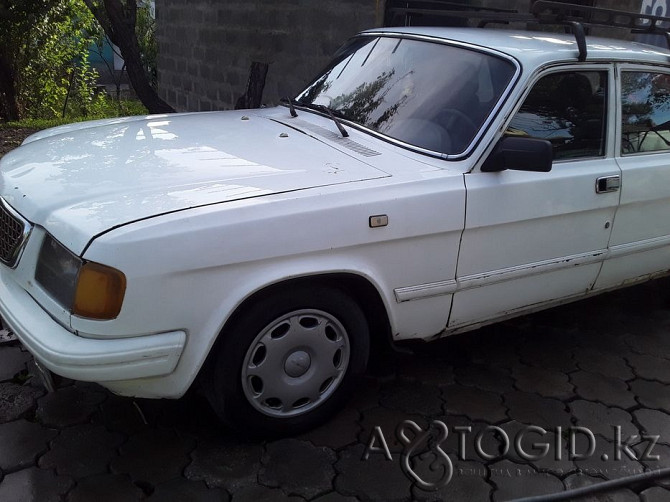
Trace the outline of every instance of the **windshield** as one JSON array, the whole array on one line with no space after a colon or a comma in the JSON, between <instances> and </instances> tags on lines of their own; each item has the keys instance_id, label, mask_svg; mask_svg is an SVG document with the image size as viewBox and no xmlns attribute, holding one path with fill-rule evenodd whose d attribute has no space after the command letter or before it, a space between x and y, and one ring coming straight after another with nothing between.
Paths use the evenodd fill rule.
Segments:
<instances>
[{"instance_id":1,"label":"windshield","mask_svg":"<svg viewBox=\"0 0 670 502\"><path fill-rule=\"evenodd\" d=\"M336 116L359 124L382 134L420 148L445 154L465 153L516 72L512 63L496 56L468 49L424 41L390 37L360 37L353 40L337 54L331 65L296 98L297 104L308 106L324 106L330 108Z\"/></svg>"}]
</instances>

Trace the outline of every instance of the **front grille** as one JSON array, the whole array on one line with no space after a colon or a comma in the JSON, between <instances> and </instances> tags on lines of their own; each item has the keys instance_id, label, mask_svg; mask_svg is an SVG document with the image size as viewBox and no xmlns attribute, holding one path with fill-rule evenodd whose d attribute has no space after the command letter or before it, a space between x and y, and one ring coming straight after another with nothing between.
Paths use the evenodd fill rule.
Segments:
<instances>
[{"instance_id":1,"label":"front grille","mask_svg":"<svg viewBox=\"0 0 670 502\"><path fill-rule=\"evenodd\" d=\"M0 261L8 266L13 267L17 262L21 249L30 229L25 221L0 199Z\"/></svg>"}]
</instances>

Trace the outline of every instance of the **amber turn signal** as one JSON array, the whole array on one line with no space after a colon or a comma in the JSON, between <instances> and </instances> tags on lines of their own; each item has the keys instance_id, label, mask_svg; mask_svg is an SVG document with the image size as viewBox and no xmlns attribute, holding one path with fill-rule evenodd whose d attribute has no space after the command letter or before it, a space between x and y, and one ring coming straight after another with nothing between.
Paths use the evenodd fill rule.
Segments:
<instances>
[{"instance_id":1,"label":"amber turn signal","mask_svg":"<svg viewBox=\"0 0 670 502\"><path fill-rule=\"evenodd\" d=\"M73 309L73 314L81 317L104 320L116 318L120 312L126 288L126 279L123 273L113 268L90 262L82 264L78 278Z\"/></svg>"}]
</instances>

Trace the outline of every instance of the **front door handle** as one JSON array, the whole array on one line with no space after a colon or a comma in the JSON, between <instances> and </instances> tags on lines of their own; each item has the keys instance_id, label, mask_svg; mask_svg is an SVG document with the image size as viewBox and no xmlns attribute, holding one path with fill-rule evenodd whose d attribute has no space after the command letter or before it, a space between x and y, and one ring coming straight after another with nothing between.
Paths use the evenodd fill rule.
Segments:
<instances>
[{"instance_id":1,"label":"front door handle","mask_svg":"<svg viewBox=\"0 0 670 502\"><path fill-rule=\"evenodd\" d=\"M620 175L614 175L610 176L601 177L596 180L596 193L604 193L615 192L619 190L621 185L621 180Z\"/></svg>"}]
</instances>

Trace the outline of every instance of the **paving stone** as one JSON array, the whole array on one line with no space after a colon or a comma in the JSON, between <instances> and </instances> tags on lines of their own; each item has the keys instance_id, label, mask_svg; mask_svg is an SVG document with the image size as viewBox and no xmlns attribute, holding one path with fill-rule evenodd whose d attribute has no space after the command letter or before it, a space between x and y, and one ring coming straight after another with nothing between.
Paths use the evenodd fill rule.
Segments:
<instances>
[{"instance_id":1,"label":"paving stone","mask_svg":"<svg viewBox=\"0 0 670 502\"><path fill-rule=\"evenodd\" d=\"M174 478L181 476L184 469L190 462L189 453L195 448L195 441L183 435L179 435L169 430L156 429L144 432L130 438L121 448L121 454L112 460L111 469L113 473L127 474L136 482L148 483L154 486Z\"/></svg>"},{"instance_id":2,"label":"paving stone","mask_svg":"<svg viewBox=\"0 0 670 502\"><path fill-rule=\"evenodd\" d=\"M36 457L46 452L48 448L47 443L57 435L57 431L45 428L38 424L29 422L23 419L0 425L0 466L0 470L7 472L17 470L35 464Z\"/></svg>"},{"instance_id":3,"label":"paving stone","mask_svg":"<svg viewBox=\"0 0 670 502\"><path fill-rule=\"evenodd\" d=\"M623 347L620 352L616 353L609 352L600 348L586 348L578 347L573 350L574 356L580 369L590 372L619 379L625 381L632 379L635 375L624 359L623 355L628 355L630 352L627 347Z\"/></svg>"},{"instance_id":4,"label":"paving stone","mask_svg":"<svg viewBox=\"0 0 670 502\"><path fill-rule=\"evenodd\" d=\"M397 428L406 420L412 421L425 430L430 422L430 420L420 415L409 414L396 410L391 410L387 408L379 407L363 412L361 424L362 429L358 437L358 443L368 445L374 435L374 445L379 447L377 433L375 428L379 427L389 450L393 453L399 453L403 451L404 447L402 443L398 440L396 433Z\"/></svg>"},{"instance_id":5,"label":"paving stone","mask_svg":"<svg viewBox=\"0 0 670 502\"><path fill-rule=\"evenodd\" d=\"M482 338L480 335L484 330L478 330L464 337L447 337L428 343L417 344L412 347L412 356L418 360L427 359L438 360L446 365L453 366L457 364L465 364L471 361L471 357L478 340ZM399 364L404 359L405 355L401 355L398 359Z\"/></svg>"},{"instance_id":6,"label":"paving stone","mask_svg":"<svg viewBox=\"0 0 670 502\"><path fill-rule=\"evenodd\" d=\"M307 442L291 438L273 442L266 445L266 450L262 458L262 466L259 472L259 481L267 487L281 488L290 495L297 495L307 498L312 498L332 490L332 483L335 473L333 465L337 458L333 451L324 447L316 447Z\"/></svg>"},{"instance_id":7,"label":"paving stone","mask_svg":"<svg viewBox=\"0 0 670 502\"><path fill-rule=\"evenodd\" d=\"M27 385L23 386L10 382L0 384L0 423L5 423L13 421L24 416L30 411L35 408L38 398L44 394L44 390Z\"/></svg>"},{"instance_id":8,"label":"paving stone","mask_svg":"<svg viewBox=\"0 0 670 502\"><path fill-rule=\"evenodd\" d=\"M209 404L203 396L196 392L190 392L179 399L165 399L161 400L151 399L135 399L133 405L141 411L148 424L154 427L167 428L174 428L187 433L201 433L208 430L215 430L220 432L222 428L220 421Z\"/></svg>"},{"instance_id":9,"label":"paving stone","mask_svg":"<svg viewBox=\"0 0 670 502\"><path fill-rule=\"evenodd\" d=\"M331 492L316 498L311 502L358 502L358 499L356 497L346 496L340 494L336 492Z\"/></svg>"},{"instance_id":10,"label":"paving stone","mask_svg":"<svg viewBox=\"0 0 670 502\"><path fill-rule=\"evenodd\" d=\"M578 498L579 502L638 502L639 498L634 492L629 489L624 488L613 491L600 492L592 496L583 496ZM582 473L577 473L569 476L563 480L566 490L572 490L604 482L601 479L586 475Z\"/></svg>"},{"instance_id":11,"label":"paving stone","mask_svg":"<svg viewBox=\"0 0 670 502\"><path fill-rule=\"evenodd\" d=\"M106 397L105 393L82 389L74 386L71 386L66 388L60 389L53 393L48 394L38 400L38 405L36 416L41 422L50 426L59 427L64 427L87 422L95 412L98 405L104 401Z\"/></svg>"},{"instance_id":12,"label":"paving stone","mask_svg":"<svg viewBox=\"0 0 670 502\"><path fill-rule=\"evenodd\" d=\"M653 320L647 318L647 309L637 309L630 304L636 299L629 292L627 305L625 302L619 305L615 303L606 306L601 303L598 309L598 315L592 317L589 321L588 326L600 332L598 338L602 346L606 346L616 341L623 341L628 334L632 332L637 333L645 333L653 324ZM583 312L581 322L586 322L587 314Z\"/></svg>"},{"instance_id":13,"label":"paving stone","mask_svg":"<svg viewBox=\"0 0 670 502\"><path fill-rule=\"evenodd\" d=\"M575 347L573 353L577 361L586 363L590 361L586 355L586 351L615 358L627 353L631 350L626 342L627 334L619 329L615 333L609 332L599 326L591 330L580 328L579 335L576 339ZM594 364L599 357L596 357L590 360ZM581 368L590 371L599 372L594 369L586 368ZM608 375L612 377L617 375Z\"/></svg>"},{"instance_id":14,"label":"paving stone","mask_svg":"<svg viewBox=\"0 0 670 502\"><path fill-rule=\"evenodd\" d=\"M579 470L569 455L568 444L567 440L562 436L566 432L561 430L561 435L557 435L558 429L547 431L547 436L535 442L540 448L544 448L543 443L550 445L545 456L543 450L536 449L531 442L534 434L528 433L523 437L529 443L527 447L522 447L526 453L541 455L541 458L528 461L534 468L541 472L546 472L561 477Z\"/></svg>"},{"instance_id":15,"label":"paving stone","mask_svg":"<svg viewBox=\"0 0 670 502\"><path fill-rule=\"evenodd\" d=\"M661 410L670 413L670 386L661 383L639 379L635 379L629 384L639 403L648 408Z\"/></svg>"},{"instance_id":16,"label":"paving stone","mask_svg":"<svg viewBox=\"0 0 670 502\"><path fill-rule=\"evenodd\" d=\"M473 420L479 420L491 423L499 422L507 419L506 409L501 398L498 394L473 387L468 387L455 385L443 387L443 398L445 402L444 411L447 415L464 415Z\"/></svg>"},{"instance_id":17,"label":"paving stone","mask_svg":"<svg viewBox=\"0 0 670 502\"><path fill-rule=\"evenodd\" d=\"M560 432L555 428L546 429L510 421L488 430L481 438L479 447L486 455L479 454L481 459L493 462L507 460L517 463L530 463L537 471L548 472L557 476L562 476L577 469L574 463L569 459L567 443L563 436L565 431ZM497 456L491 458L492 454Z\"/></svg>"},{"instance_id":18,"label":"paving stone","mask_svg":"<svg viewBox=\"0 0 670 502\"><path fill-rule=\"evenodd\" d=\"M627 359L629 363L634 369L636 375L644 379L659 381L666 384L670 383L670 373L669 369L670 365L669 361L666 359L650 355L628 354Z\"/></svg>"},{"instance_id":19,"label":"paving stone","mask_svg":"<svg viewBox=\"0 0 670 502\"><path fill-rule=\"evenodd\" d=\"M514 381L510 376L508 371L500 368L471 364L455 368L455 375L456 381L462 385L476 387L480 389L498 393L503 393L513 389Z\"/></svg>"},{"instance_id":20,"label":"paving stone","mask_svg":"<svg viewBox=\"0 0 670 502\"><path fill-rule=\"evenodd\" d=\"M416 413L424 415L436 415L442 412L442 404L440 391L438 387L409 382L397 381L390 385L384 386L379 402L382 406L407 413Z\"/></svg>"},{"instance_id":21,"label":"paving stone","mask_svg":"<svg viewBox=\"0 0 670 502\"><path fill-rule=\"evenodd\" d=\"M247 442L219 434L216 438L199 438L198 446L191 453L192 461L184 472L186 478L193 480L200 480L205 482L207 486L224 488L231 493L257 482L257 474L261 466L262 447L259 443Z\"/></svg>"},{"instance_id":22,"label":"paving stone","mask_svg":"<svg viewBox=\"0 0 670 502\"><path fill-rule=\"evenodd\" d=\"M378 406L378 402L381 394L381 383L376 379L369 377L363 377L354 390L353 395L346 407L362 411Z\"/></svg>"},{"instance_id":23,"label":"paving stone","mask_svg":"<svg viewBox=\"0 0 670 502\"><path fill-rule=\"evenodd\" d=\"M614 433L614 427L619 426L621 429L621 433L627 437L634 434L638 434L637 427L633 424L631 414L624 410L614 407L609 407L599 403L581 400L577 400L568 404L577 421L577 425L588 428L594 434L599 434L606 438L612 438Z\"/></svg>"},{"instance_id":24,"label":"paving stone","mask_svg":"<svg viewBox=\"0 0 670 502\"><path fill-rule=\"evenodd\" d=\"M648 409L640 409L632 413L635 419L640 425L642 429L641 432L644 434L660 436L658 441L661 443L670 444L670 415L660 411Z\"/></svg>"},{"instance_id":25,"label":"paving stone","mask_svg":"<svg viewBox=\"0 0 670 502\"><path fill-rule=\"evenodd\" d=\"M535 335L539 334L557 349L564 348L567 346L574 346L576 341L580 339L584 330L589 328L586 320L592 322L597 327L602 326L602 323L594 322L592 314L593 305L589 306L593 299L587 300L583 302L563 305L556 308L544 310L532 315L536 331ZM596 307L606 311L612 305L607 304ZM601 333L600 338L609 335ZM618 309L612 309L614 313L618 313Z\"/></svg>"},{"instance_id":26,"label":"paving stone","mask_svg":"<svg viewBox=\"0 0 670 502\"><path fill-rule=\"evenodd\" d=\"M131 502L145 500L145 495L143 491L131 481L128 476L120 474L104 474L85 478L77 481L77 484L68 495L68 502Z\"/></svg>"},{"instance_id":27,"label":"paving stone","mask_svg":"<svg viewBox=\"0 0 670 502\"><path fill-rule=\"evenodd\" d=\"M578 368L569 348L569 343L558 347L547 347L546 340L543 340L544 334L542 336L538 335L538 338L519 349L520 358L525 363L532 366L560 372L569 372Z\"/></svg>"},{"instance_id":28,"label":"paving stone","mask_svg":"<svg viewBox=\"0 0 670 502\"><path fill-rule=\"evenodd\" d=\"M642 335L639 333L631 334L625 337L625 341L630 350L635 353L661 357L666 359L670 359L670 340L667 339L667 332L665 329L663 334L665 338L650 336L648 332Z\"/></svg>"},{"instance_id":29,"label":"paving stone","mask_svg":"<svg viewBox=\"0 0 670 502\"><path fill-rule=\"evenodd\" d=\"M429 428L423 429L418 429L414 426L406 425L401 432L405 438L406 446L400 458L402 462L401 467L407 477L413 482L417 492L430 491L432 487L442 487L449 482L454 470L454 462L458 456L449 453L446 449L445 441L448 436L445 423L432 422Z\"/></svg>"},{"instance_id":30,"label":"paving stone","mask_svg":"<svg viewBox=\"0 0 670 502\"><path fill-rule=\"evenodd\" d=\"M202 482L189 481L184 479L175 479L159 485L147 500L154 502L181 502L185 501L192 502L225 502L230 500L230 495L221 489L210 489Z\"/></svg>"},{"instance_id":31,"label":"paving stone","mask_svg":"<svg viewBox=\"0 0 670 502\"><path fill-rule=\"evenodd\" d=\"M508 409L509 417L519 422L530 425L538 426L551 429L560 426L566 427L571 425L571 416L566 410L565 404L555 399L542 397L535 394L517 391L512 391L504 395L504 402Z\"/></svg>"},{"instance_id":32,"label":"paving stone","mask_svg":"<svg viewBox=\"0 0 670 502\"><path fill-rule=\"evenodd\" d=\"M452 477L448 484L435 491L425 491L415 484L412 488L412 500L422 502L441 502L447 500L477 502L483 500L489 500L493 487L486 480L489 474L488 469L483 463L458 461L453 466ZM430 458L425 462L416 467L416 474L423 480L429 480L431 475Z\"/></svg>"},{"instance_id":33,"label":"paving stone","mask_svg":"<svg viewBox=\"0 0 670 502\"><path fill-rule=\"evenodd\" d=\"M65 493L73 486L74 482L71 478L58 476L51 471L39 469L35 467L31 467L5 476L0 484L0 499L4 502L60 502Z\"/></svg>"},{"instance_id":34,"label":"paving stone","mask_svg":"<svg viewBox=\"0 0 670 502\"><path fill-rule=\"evenodd\" d=\"M261 486L251 486L242 489L234 494L232 497L232 502L304 502L305 499L297 496L289 496L279 489L272 489Z\"/></svg>"},{"instance_id":35,"label":"paving stone","mask_svg":"<svg viewBox=\"0 0 670 502\"><path fill-rule=\"evenodd\" d=\"M519 356L516 349L515 344L519 342L519 333L514 333L513 341L505 344L493 344L479 345L479 349L472 352L471 363L487 366L497 367L511 371L512 367L518 363ZM482 349L486 346L486 350Z\"/></svg>"},{"instance_id":36,"label":"paving stone","mask_svg":"<svg viewBox=\"0 0 670 502\"><path fill-rule=\"evenodd\" d=\"M627 384L622 380L595 373L581 370L570 374L571 381L576 388L576 394L583 399L591 401L597 401L610 406L614 406L626 409L636 405L635 396L629 389Z\"/></svg>"},{"instance_id":37,"label":"paving stone","mask_svg":"<svg viewBox=\"0 0 670 502\"><path fill-rule=\"evenodd\" d=\"M535 393L545 397L552 397L560 399L566 399L574 396L574 387L570 384L568 376L564 373L531 366L519 365L514 366L512 375L515 380L517 389L526 392Z\"/></svg>"},{"instance_id":38,"label":"paving stone","mask_svg":"<svg viewBox=\"0 0 670 502\"><path fill-rule=\"evenodd\" d=\"M446 425L449 432L447 439L442 444L442 448L454 458L463 461L482 461L482 457L478 453L476 446L477 439L480 434L484 437L490 432L486 430L490 425L483 422L470 420L468 417L451 415L436 418ZM422 427L427 431L427 425Z\"/></svg>"},{"instance_id":39,"label":"paving stone","mask_svg":"<svg viewBox=\"0 0 670 502\"><path fill-rule=\"evenodd\" d=\"M576 434L575 451L578 455L583 455L588 457L583 459L578 458L574 461L584 474L595 477L607 479L616 479L644 472L644 466L636 460L631 459L624 451L618 450L615 443L604 439L599 436L595 437L595 448L593 453L589 455L590 450L588 442L590 442L583 434Z\"/></svg>"},{"instance_id":40,"label":"paving stone","mask_svg":"<svg viewBox=\"0 0 670 502\"><path fill-rule=\"evenodd\" d=\"M338 473L334 485L337 492L346 496L354 496L367 501L394 502L403 502L411 498L411 481L401 470L400 456L394 454L391 460L387 460L383 454L372 454L366 459L362 458L365 452L365 445L357 445L346 448L340 453L340 457L335 466Z\"/></svg>"},{"instance_id":41,"label":"paving stone","mask_svg":"<svg viewBox=\"0 0 670 502\"><path fill-rule=\"evenodd\" d=\"M655 471L661 469L665 469L670 468L670 446L662 444L653 444L653 441L648 440L644 440L632 448L636 453L640 463L648 470ZM666 477L656 481L656 483L670 489L670 478Z\"/></svg>"},{"instance_id":42,"label":"paving stone","mask_svg":"<svg viewBox=\"0 0 670 502\"><path fill-rule=\"evenodd\" d=\"M135 399L110 395L99 407L98 411L93 414L91 418L91 423L104 425L108 429L115 432L120 432L129 435L133 435L147 429L149 425L144 422L145 418L142 416L141 409L135 405Z\"/></svg>"},{"instance_id":43,"label":"paving stone","mask_svg":"<svg viewBox=\"0 0 670 502\"><path fill-rule=\"evenodd\" d=\"M26 369L26 363L33 358L29 353L22 351L20 347L16 346L0 346L0 381L10 380L18 373Z\"/></svg>"},{"instance_id":44,"label":"paving stone","mask_svg":"<svg viewBox=\"0 0 670 502\"><path fill-rule=\"evenodd\" d=\"M640 493L640 498L641 502L667 502L670 498L670 490L660 487L652 487L645 490Z\"/></svg>"},{"instance_id":45,"label":"paving stone","mask_svg":"<svg viewBox=\"0 0 670 502\"><path fill-rule=\"evenodd\" d=\"M399 378L421 383L431 386L440 386L454 384L454 373L452 363L438 357L408 356L402 355L398 362L398 376Z\"/></svg>"},{"instance_id":46,"label":"paving stone","mask_svg":"<svg viewBox=\"0 0 670 502\"><path fill-rule=\"evenodd\" d=\"M50 451L40 458L39 467L47 469L55 469L59 475L66 475L79 478L97 474L105 473L112 458L116 456L116 450L124 442L125 437L118 433L110 433L104 427L87 424L81 426L64 429L59 436L52 442Z\"/></svg>"},{"instance_id":47,"label":"paving stone","mask_svg":"<svg viewBox=\"0 0 670 502\"><path fill-rule=\"evenodd\" d=\"M346 408L323 425L304 434L297 438L302 439L310 442L316 446L324 446L336 450L341 448L347 445L356 443L361 430L360 422L360 414L358 410Z\"/></svg>"},{"instance_id":48,"label":"paving stone","mask_svg":"<svg viewBox=\"0 0 670 502\"><path fill-rule=\"evenodd\" d=\"M504 460L488 466L491 474L490 481L497 487L492 496L494 501L504 501L524 497L547 495L564 491L564 487L559 478L547 473L541 473L528 465L517 464L506 460Z\"/></svg>"}]
</instances>

